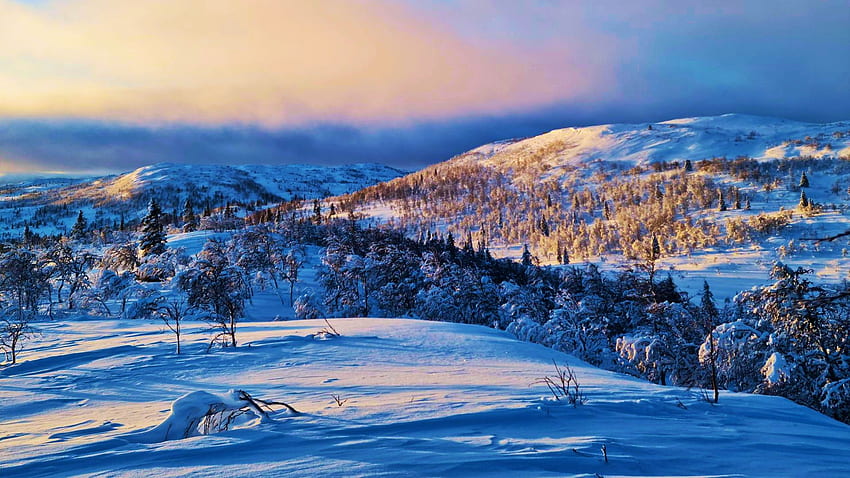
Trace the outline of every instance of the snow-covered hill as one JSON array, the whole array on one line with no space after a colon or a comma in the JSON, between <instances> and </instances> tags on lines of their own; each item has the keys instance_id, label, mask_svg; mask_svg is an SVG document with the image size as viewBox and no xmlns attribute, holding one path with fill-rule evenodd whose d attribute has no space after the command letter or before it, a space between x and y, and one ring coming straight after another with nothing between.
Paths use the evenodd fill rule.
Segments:
<instances>
[{"instance_id":1,"label":"snow-covered hill","mask_svg":"<svg viewBox=\"0 0 850 478\"><path fill-rule=\"evenodd\" d=\"M475 160L503 168L515 167L533 154L547 167L561 167L565 165L580 165L598 161L623 161L634 164L707 159L717 157L733 158L743 156L759 159L775 159L801 157L850 156L850 120L826 124L807 123L775 118L736 114L726 114L719 116L686 118L654 123L630 124L616 124L560 129L530 138L489 144L474 149L457 157L455 161Z\"/></svg>"},{"instance_id":2,"label":"snow-covered hill","mask_svg":"<svg viewBox=\"0 0 850 478\"><path fill-rule=\"evenodd\" d=\"M18 236L27 224L34 232L50 234L69 229L80 209L90 221L99 221L110 224L123 215L129 222L144 214L147 203L151 198L156 198L167 212L180 209L186 198L190 198L200 213L204 208L217 208L229 203L248 204L269 204L295 198L310 199L342 194L401 176L404 172L387 166L375 164L359 164L329 167L302 165L200 165L160 163L115 176L78 179L57 178L35 179L15 184L5 184L0 192L0 216L6 225L0 235Z\"/></svg>"},{"instance_id":3,"label":"snow-covered hill","mask_svg":"<svg viewBox=\"0 0 850 478\"><path fill-rule=\"evenodd\" d=\"M850 427L777 397L722 393L718 405L706 404L698 390L658 386L591 367L569 356L532 344L519 342L502 332L478 326L396 319L332 319L332 324L343 336L328 338L312 335L327 326L321 321L253 322L240 325L241 347L204 354L207 336L194 327L186 328L184 355L173 355L172 337L159 324L140 321L77 321L43 324L44 336L29 346L26 361L0 370L0 469L3 477L120 476L610 476L837 477L850 475ZM302 413L294 416L281 408L261 420L252 412L236 418L228 430L203 436L186 420L208 411L209 403L236 403L230 389L246 391L255 398L286 402ZM553 361L573 367L587 402L576 407L555 400L538 378L554 375Z\"/></svg>"},{"instance_id":4,"label":"snow-covered hill","mask_svg":"<svg viewBox=\"0 0 850 478\"><path fill-rule=\"evenodd\" d=\"M847 277L850 266L843 258L849 245L846 240L818 244L800 239L827 237L850 229L847 205L850 195L850 121L819 124L729 113L721 116L678 119L657 123L607 125L560 129L527 139L503 141L485 145L418 172L335 200L352 204L367 217L405 229L412 237L451 232L457 242L485 243L495 256L518 258L526 243L541 264L558 264L566 253L573 263L587 261L614 268L644 260L652 235L660 239L660 269L675 268L678 278L701 288L702 280L723 283L723 297L766 280L774 260L813 268L823 278L837 282ZM806 210L798 208L803 192L814 206ZM809 186L800 188L801 175L807 175ZM774 219L780 223L776 228L764 226Z\"/></svg>"}]
</instances>

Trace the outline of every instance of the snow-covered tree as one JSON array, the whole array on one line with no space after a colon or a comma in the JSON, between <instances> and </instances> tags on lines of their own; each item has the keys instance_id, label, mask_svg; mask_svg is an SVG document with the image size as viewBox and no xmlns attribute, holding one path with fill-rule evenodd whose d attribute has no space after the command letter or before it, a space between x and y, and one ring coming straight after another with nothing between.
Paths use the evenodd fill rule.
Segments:
<instances>
[{"instance_id":1,"label":"snow-covered tree","mask_svg":"<svg viewBox=\"0 0 850 478\"><path fill-rule=\"evenodd\" d=\"M143 256L162 254L166 249L166 238L163 223L163 214L160 205L155 199L151 199L149 203L147 212L141 222L141 233L139 246Z\"/></svg>"},{"instance_id":2,"label":"snow-covered tree","mask_svg":"<svg viewBox=\"0 0 850 478\"><path fill-rule=\"evenodd\" d=\"M237 346L236 327L244 312L245 303L251 294L250 287L245 278L243 270L229 261L226 244L222 241L214 238L208 240L194 262L174 279L180 289L186 292L189 304L193 307L206 311L206 318L214 327L217 332L211 341L210 346L220 340L227 346Z\"/></svg>"},{"instance_id":3,"label":"snow-covered tree","mask_svg":"<svg viewBox=\"0 0 850 478\"><path fill-rule=\"evenodd\" d=\"M78 214L77 218L70 232L70 237L73 239L80 239L84 238L87 231L88 227L87 221L81 209Z\"/></svg>"},{"instance_id":4,"label":"snow-covered tree","mask_svg":"<svg viewBox=\"0 0 850 478\"><path fill-rule=\"evenodd\" d=\"M192 232L198 230L198 218L194 210L193 204L190 198L187 198L184 203L182 212L181 217L183 222L183 226L182 228L183 232Z\"/></svg>"}]
</instances>

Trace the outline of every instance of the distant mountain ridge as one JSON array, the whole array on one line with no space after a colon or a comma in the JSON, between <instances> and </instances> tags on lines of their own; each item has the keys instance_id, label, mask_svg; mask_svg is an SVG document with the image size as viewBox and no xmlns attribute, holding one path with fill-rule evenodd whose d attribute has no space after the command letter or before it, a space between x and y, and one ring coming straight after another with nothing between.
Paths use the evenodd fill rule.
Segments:
<instances>
[{"instance_id":1,"label":"distant mountain ridge","mask_svg":"<svg viewBox=\"0 0 850 478\"><path fill-rule=\"evenodd\" d=\"M149 200L156 197L165 211L179 210L187 198L193 201L198 212L230 204L253 205L260 206L298 198L307 199L320 198L352 192L377 183L402 176L404 171L380 164L357 164L325 167L308 165L210 165L157 163L122 174L80 179L56 178L33 179L0 187L0 218L4 219L6 226L2 233L9 237L19 234L28 225L34 232L53 233L66 230L80 210L94 226L111 224L123 217L129 222L142 216Z\"/></svg>"}]
</instances>

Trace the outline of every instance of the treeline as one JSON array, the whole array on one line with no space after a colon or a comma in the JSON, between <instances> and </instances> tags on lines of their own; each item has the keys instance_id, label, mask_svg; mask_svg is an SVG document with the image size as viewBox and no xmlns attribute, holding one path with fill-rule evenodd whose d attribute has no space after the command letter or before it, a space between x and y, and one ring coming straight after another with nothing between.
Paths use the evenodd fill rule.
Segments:
<instances>
[{"instance_id":1,"label":"treeline","mask_svg":"<svg viewBox=\"0 0 850 478\"><path fill-rule=\"evenodd\" d=\"M701 297L692 299L678 289L670 276L658 277L655 265L661 246L654 240L632 269L604 275L593 265L553 268L535 266L532 254L526 250L520 263L492 258L484 241L476 241L471 233L458 240L450 233L411 239L398 230L361 227L355 219L331 219L321 209L280 214L280 221L249 226L222 238L212 237L194 257L164 246L165 238L156 205L152 203L139 231L96 253L85 238L64 238L43 243L20 242L0 255L0 347L12 363L39 318L81 313L125 317L150 317L162 320L175 335L179 354L181 325L186 320L204 320L211 324L211 345L237 346L237 327L254 293L264 290L278 294L282 305L293 304L297 317L350 316L405 317L476 324L507 330L519 337L567 352L601 367L631 374L664 384L782 395L850 423L850 288L811 284L806 271L777 264L773 270L774 284L742 293L732 302L718 310L707 284ZM294 295L309 245L323 247L318 278L321 290Z\"/></svg>"}]
</instances>

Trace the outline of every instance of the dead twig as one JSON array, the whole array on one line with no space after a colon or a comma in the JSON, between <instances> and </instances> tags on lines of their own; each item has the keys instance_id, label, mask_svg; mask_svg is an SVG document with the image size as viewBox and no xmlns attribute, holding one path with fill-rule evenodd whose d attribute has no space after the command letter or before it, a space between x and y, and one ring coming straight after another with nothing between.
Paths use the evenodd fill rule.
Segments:
<instances>
[{"instance_id":1,"label":"dead twig","mask_svg":"<svg viewBox=\"0 0 850 478\"><path fill-rule=\"evenodd\" d=\"M576 376L574 372L568 364L565 364L563 368L559 367L557 363L553 360L556 373L555 377L545 376L536 380L533 384L543 384L547 386L555 399L559 401L563 399L573 406L577 406L583 404L586 399Z\"/></svg>"}]
</instances>

